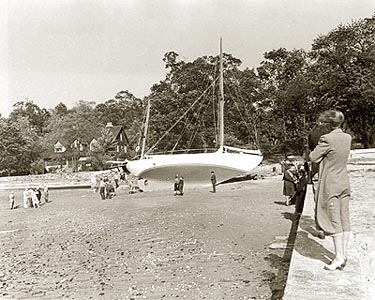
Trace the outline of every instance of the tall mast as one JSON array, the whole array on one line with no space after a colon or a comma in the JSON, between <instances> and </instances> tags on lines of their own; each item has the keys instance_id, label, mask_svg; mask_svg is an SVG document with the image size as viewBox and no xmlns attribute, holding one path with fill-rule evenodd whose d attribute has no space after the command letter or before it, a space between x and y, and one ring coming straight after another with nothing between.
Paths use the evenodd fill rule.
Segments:
<instances>
[{"instance_id":1,"label":"tall mast","mask_svg":"<svg viewBox=\"0 0 375 300\"><path fill-rule=\"evenodd\" d=\"M219 146L222 148L224 144L224 93L223 72L223 63L222 42L222 37L220 37L220 68L219 87L220 91L219 108Z\"/></svg>"},{"instance_id":2,"label":"tall mast","mask_svg":"<svg viewBox=\"0 0 375 300\"><path fill-rule=\"evenodd\" d=\"M148 100L146 114L145 126L144 131L142 144L141 153L141 157L139 158L143 159L144 157L145 150L146 144L147 134L149 122L150 110L150 98L148 98Z\"/></svg>"}]
</instances>

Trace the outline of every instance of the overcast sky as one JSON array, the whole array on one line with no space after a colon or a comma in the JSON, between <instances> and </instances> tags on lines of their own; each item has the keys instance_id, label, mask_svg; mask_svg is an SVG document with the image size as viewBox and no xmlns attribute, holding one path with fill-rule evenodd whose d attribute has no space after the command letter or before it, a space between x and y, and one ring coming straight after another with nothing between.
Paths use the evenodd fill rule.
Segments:
<instances>
[{"instance_id":1,"label":"overcast sky","mask_svg":"<svg viewBox=\"0 0 375 300\"><path fill-rule=\"evenodd\" d=\"M263 53L279 47L309 49L314 38L327 33L341 23L347 23L360 18L371 17L375 10L375 0L166 0L99 0L95 1L81 0L0 0L0 98L2 116L8 116L14 102L31 99L42 108L54 108L60 101L71 107L79 100L103 102L113 97L118 91L128 90L140 99L149 93L151 85L164 79L166 72L162 59L165 52L174 50L187 62L203 55L217 55L219 50L219 36L223 37L224 52L230 53L243 61L242 67L258 67L262 59Z\"/></svg>"}]
</instances>

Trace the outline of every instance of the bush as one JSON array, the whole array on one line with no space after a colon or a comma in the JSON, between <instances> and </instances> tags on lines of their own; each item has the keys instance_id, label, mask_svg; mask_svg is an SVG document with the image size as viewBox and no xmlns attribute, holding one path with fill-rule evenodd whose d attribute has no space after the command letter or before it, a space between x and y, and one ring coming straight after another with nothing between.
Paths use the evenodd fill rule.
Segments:
<instances>
[{"instance_id":1,"label":"bush","mask_svg":"<svg viewBox=\"0 0 375 300\"><path fill-rule=\"evenodd\" d=\"M43 174L45 171L45 165L44 160L40 159L38 159L38 160L31 163L30 166L30 173L33 174Z\"/></svg>"}]
</instances>

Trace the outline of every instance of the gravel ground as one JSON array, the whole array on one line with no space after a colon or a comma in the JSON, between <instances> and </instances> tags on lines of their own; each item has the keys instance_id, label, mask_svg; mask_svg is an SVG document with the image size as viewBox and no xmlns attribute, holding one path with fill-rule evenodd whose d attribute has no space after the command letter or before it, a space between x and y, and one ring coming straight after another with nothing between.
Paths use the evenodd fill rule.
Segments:
<instances>
[{"instance_id":1,"label":"gravel ground","mask_svg":"<svg viewBox=\"0 0 375 300\"><path fill-rule=\"evenodd\" d=\"M228 299L281 299L290 262L290 248L284 246L291 241L292 219L294 208L283 206L281 175L260 180L219 186L216 194L209 193L208 188L190 190L183 196L174 196L172 191L147 192L130 195L126 187L121 186L113 199L105 200L88 190L50 190L51 203L43 204L39 209L23 209L20 190L15 192L17 209L13 210L8 209L7 191L0 191L1 210L0 211L0 299Z\"/></svg>"}]
</instances>

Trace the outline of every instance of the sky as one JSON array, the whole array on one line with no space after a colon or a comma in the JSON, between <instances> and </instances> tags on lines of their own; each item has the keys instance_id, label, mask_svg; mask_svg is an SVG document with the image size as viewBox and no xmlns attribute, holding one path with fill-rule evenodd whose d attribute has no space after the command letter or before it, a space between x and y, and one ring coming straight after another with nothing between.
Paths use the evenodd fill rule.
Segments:
<instances>
[{"instance_id":1,"label":"sky","mask_svg":"<svg viewBox=\"0 0 375 300\"><path fill-rule=\"evenodd\" d=\"M373 16L375 9L375 0L165 0L4 0L0 0L0 114L5 117L9 115L15 102L29 99L42 108L52 108L62 101L71 109L78 100L104 102L112 98L121 90L128 90L137 97L142 98L150 93L150 86L164 79L167 71L162 60L164 53L174 50L185 61L192 61L202 55L217 55L219 51L219 38L223 38L223 52L230 53L242 61L242 68L259 66L265 52L282 47L289 49L300 48L309 50L314 39L322 34L326 34L340 24L346 24L358 19Z\"/></svg>"}]
</instances>

